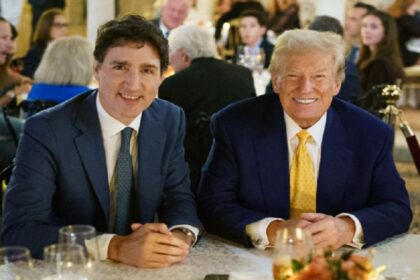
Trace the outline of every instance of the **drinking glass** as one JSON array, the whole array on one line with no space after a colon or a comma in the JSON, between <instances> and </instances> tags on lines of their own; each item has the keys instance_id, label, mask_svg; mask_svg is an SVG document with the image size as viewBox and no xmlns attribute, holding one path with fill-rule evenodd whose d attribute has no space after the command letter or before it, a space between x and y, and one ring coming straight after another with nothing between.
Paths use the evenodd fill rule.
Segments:
<instances>
[{"instance_id":1,"label":"drinking glass","mask_svg":"<svg viewBox=\"0 0 420 280\"><path fill-rule=\"evenodd\" d=\"M29 249L24 247L14 246L8 247L0 247L0 279L8 280L23 279L30 279L31 275L31 270L33 265Z\"/></svg>"},{"instance_id":2,"label":"drinking glass","mask_svg":"<svg viewBox=\"0 0 420 280\"><path fill-rule=\"evenodd\" d=\"M237 47L237 55L236 60L237 58L236 64L249 68L250 66L250 58L249 49L247 46L241 45Z\"/></svg>"},{"instance_id":3,"label":"drinking glass","mask_svg":"<svg viewBox=\"0 0 420 280\"><path fill-rule=\"evenodd\" d=\"M59 229L59 243L64 243L79 244L83 249L87 262L87 268L91 270L93 274L95 263L99 260L99 250L96 238L96 231L94 227L89 225L69 225Z\"/></svg>"},{"instance_id":4,"label":"drinking glass","mask_svg":"<svg viewBox=\"0 0 420 280\"><path fill-rule=\"evenodd\" d=\"M42 280L54 280L58 279L63 280L71 279L78 280L88 280L89 272L86 266L87 262L84 251L83 252L83 247L78 244L68 243L62 243L60 244L53 244L48 246L44 248L44 261L47 266Z\"/></svg>"},{"instance_id":5,"label":"drinking glass","mask_svg":"<svg viewBox=\"0 0 420 280\"><path fill-rule=\"evenodd\" d=\"M273 280L281 280L289 278L293 273L293 267L292 269L293 262L299 262L304 265L311 257L312 251L312 241L310 232L301 228L290 227L279 230L276 235L276 239L273 257Z\"/></svg>"}]
</instances>

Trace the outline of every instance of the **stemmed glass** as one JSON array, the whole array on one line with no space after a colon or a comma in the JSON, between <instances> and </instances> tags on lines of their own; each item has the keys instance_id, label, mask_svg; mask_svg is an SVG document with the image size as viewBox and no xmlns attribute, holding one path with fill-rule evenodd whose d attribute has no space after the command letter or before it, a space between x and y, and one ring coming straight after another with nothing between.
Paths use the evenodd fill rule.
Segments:
<instances>
[{"instance_id":1,"label":"stemmed glass","mask_svg":"<svg viewBox=\"0 0 420 280\"><path fill-rule=\"evenodd\" d=\"M24 247L14 246L8 247L0 247L0 279L10 280L19 279L30 279L31 274L31 270L33 265L29 249Z\"/></svg>"},{"instance_id":2,"label":"stemmed glass","mask_svg":"<svg viewBox=\"0 0 420 280\"><path fill-rule=\"evenodd\" d=\"M89 225L69 225L59 229L59 243L64 243L79 244L83 249L87 262L87 267L91 272L92 275L94 271L94 267L99 259L99 250L96 238L96 231L94 227Z\"/></svg>"},{"instance_id":3,"label":"stemmed glass","mask_svg":"<svg viewBox=\"0 0 420 280\"><path fill-rule=\"evenodd\" d=\"M84 280L88 279L89 272L86 268L87 261L82 246L77 244L67 243L63 243L59 244L53 244L48 246L44 248L44 260L47 266L47 267L43 280L52 280L59 279L63 280L70 279Z\"/></svg>"},{"instance_id":4,"label":"stemmed glass","mask_svg":"<svg viewBox=\"0 0 420 280\"><path fill-rule=\"evenodd\" d=\"M301 228L290 227L279 230L276 235L276 239L273 257L273 276L274 280L281 280L289 278L293 273L293 262L297 262L304 264L311 258L312 250L312 241L310 232Z\"/></svg>"}]
</instances>

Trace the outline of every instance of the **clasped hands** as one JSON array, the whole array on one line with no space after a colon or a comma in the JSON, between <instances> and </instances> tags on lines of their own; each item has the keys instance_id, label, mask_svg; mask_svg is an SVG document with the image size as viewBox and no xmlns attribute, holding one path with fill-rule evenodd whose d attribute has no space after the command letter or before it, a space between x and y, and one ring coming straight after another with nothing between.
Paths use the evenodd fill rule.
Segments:
<instances>
[{"instance_id":1,"label":"clasped hands","mask_svg":"<svg viewBox=\"0 0 420 280\"><path fill-rule=\"evenodd\" d=\"M328 247L334 249L338 249L344 245L352 242L355 232L355 226L353 221L349 216L336 217L320 213L303 213L299 218L282 221L274 221L270 223L267 229L267 234L270 245L274 245L277 231L282 228L287 227L298 227L307 229L311 233L313 244L316 249L324 249Z\"/></svg>"},{"instance_id":2,"label":"clasped hands","mask_svg":"<svg viewBox=\"0 0 420 280\"><path fill-rule=\"evenodd\" d=\"M189 249L192 244L191 237L175 229L171 232L166 225L161 223L139 224L136 223L131 225L132 233L126 236L114 236L111 240L108 249L108 258L112 260L142 268L156 268L167 267L173 264L183 261L189 254Z\"/></svg>"}]
</instances>

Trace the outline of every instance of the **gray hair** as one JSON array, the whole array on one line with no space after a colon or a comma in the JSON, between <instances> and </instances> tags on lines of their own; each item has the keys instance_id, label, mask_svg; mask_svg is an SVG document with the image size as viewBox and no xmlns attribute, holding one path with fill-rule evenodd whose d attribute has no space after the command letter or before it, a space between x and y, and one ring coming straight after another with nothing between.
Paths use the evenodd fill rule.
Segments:
<instances>
[{"instance_id":1,"label":"gray hair","mask_svg":"<svg viewBox=\"0 0 420 280\"><path fill-rule=\"evenodd\" d=\"M67 36L69 37L60 38L55 40L48 46L34 75L35 81L37 82L60 85L87 85L91 83L93 75L93 46L88 40L79 36Z\"/></svg>"},{"instance_id":2,"label":"gray hair","mask_svg":"<svg viewBox=\"0 0 420 280\"><path fill-rule=\"evenodd\" d=\"M206 30L200 27L193 25L181 25L171 31L168 40L170 50L173 51L183 50L190 60L200 57L217 57L217 50L215 40L213 36Z\"/></svg>"},{"instance_id":3,"label":"gray hair","mask_svg":"<svg viewBox=\"0 0 420 280\"><path fill-rule=\"evenodd\" d=\"M273 76L281 72L284 60L287 56L295 54L309 54L315 51L321 52L327 55L332 55L335 66L338 81L343 81L345 76L344 70L345 68L345 50L342 38L337 34L330 32L320 32L312 30L306 30L296 29L286 31L277 38L270 64L269 69Z\"/></svg>"}]
</instances>

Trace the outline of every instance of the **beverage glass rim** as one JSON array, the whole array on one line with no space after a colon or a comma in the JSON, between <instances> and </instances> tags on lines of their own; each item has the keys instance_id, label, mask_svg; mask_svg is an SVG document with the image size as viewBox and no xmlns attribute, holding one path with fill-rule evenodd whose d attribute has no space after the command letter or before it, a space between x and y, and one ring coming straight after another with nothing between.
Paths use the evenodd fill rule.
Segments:
<instances>
[{"instance_id":1,"label":"beverage glass rim","mask_svg":"<svg viewBox=\"0 0 420 280\"><path fill-rule=\"evenodd\" d=\"M28 256L30 257L30 252L28 248L27 247L19 246L4 246L0 247L0 255L2 258L7 255L4 253L9 252L13 252L19 253L19 255L15 255L15 257Z\"/></svg>"},{"instance_id":2,"label":"beverage glass rim","mask_svg":"<svg viewBox=\"0 0 420 280\"><path fill-rule=\"evenodd\" d=\"M70 233L83 233L88 234L90 233L95 234L96 232L96 228L91 225L85 225L79 224L77 225L70 225L64 226L59 229L59 233L65 234ZM72 230L74 231L71 231Z\"/></svg>"}]
</instances>

